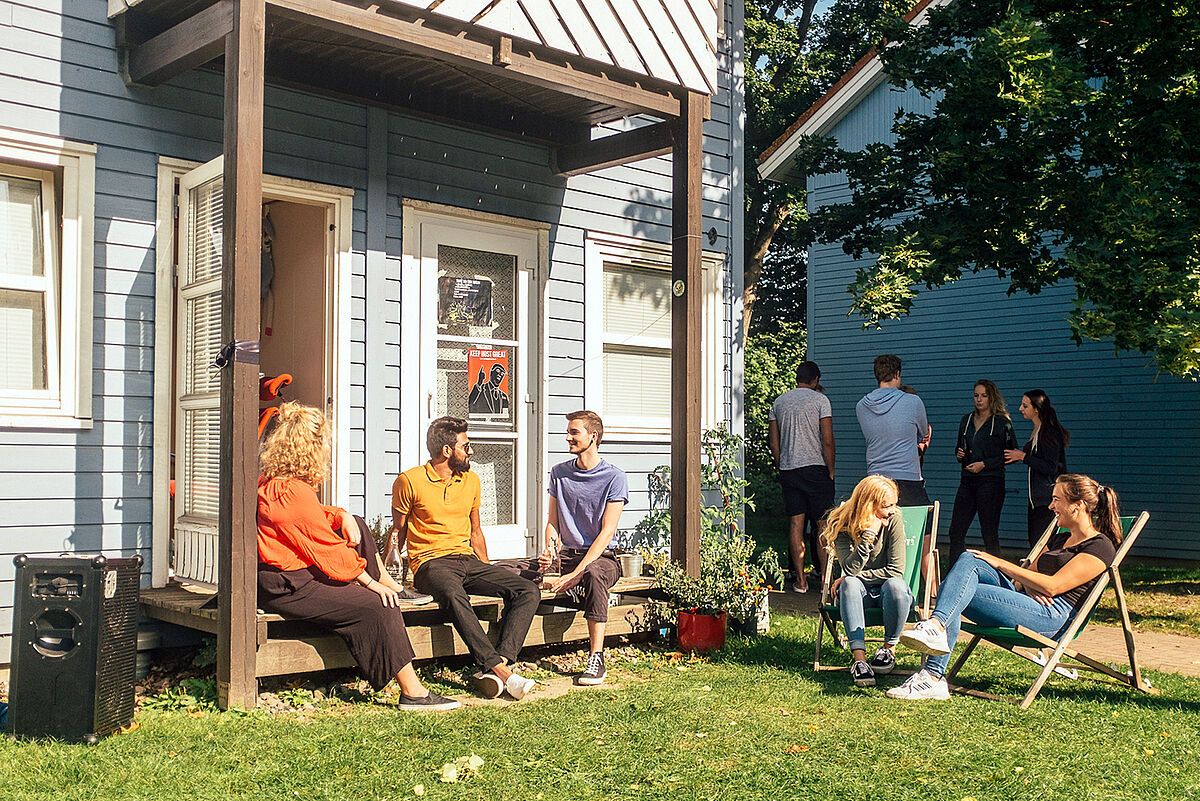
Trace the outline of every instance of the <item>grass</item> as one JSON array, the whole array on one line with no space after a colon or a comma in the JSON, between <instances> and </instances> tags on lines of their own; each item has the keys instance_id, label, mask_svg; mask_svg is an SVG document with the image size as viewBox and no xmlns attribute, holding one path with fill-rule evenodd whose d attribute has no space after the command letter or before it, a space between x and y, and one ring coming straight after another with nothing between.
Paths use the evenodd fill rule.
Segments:
<instances>
[{"instance_id":1,"label":"grass","mask_svg":"<svg viewBox=\"0 0 1200 801\"><path fill-rule=\"evenodd\" d=\"M1137 631L1158 631L1200 638L1200 568L1183 568L1128 564L1121 567L1122 580L1125 590L1132 623ZM1121 624L1114 593L1106 591L1095 612L1093 622Z\"/></svg>"},{"instance_id":2,"label":"grass","mask_svg":"<svg viewBox=\"0 0 1200 801\"><path fill-rule=\"evenodd\" d=\"M375 704L323 702L304 716L145 710L137 716L137 730L88 746L0 741L0 797L95 799L211 798L414 799L419 785L425 799L806 799L1027 799L1200 799L1200 680L1152 673L1163 696L1153 697L1090 681L1053 680L1029 712L1003 702L957 697L946 703L907 704L886 699L881 689L854 689L843 670L813 674L810 668L815 623L806 617L776 616L771 636L735 641L709 660L650 650L637 659L609 666L613 685L551 699L425 715L404 714ZM1015 695L1033 676L1023 660L989 648L971 659L961 678L975 688ZM441 765L473 753L484 759L478 775L450 785L437 781ZM831 648L827 659L844 662L844 653ZM905 654L901 665L914 666L914 656Z\"/></svg>"}]
</instances>

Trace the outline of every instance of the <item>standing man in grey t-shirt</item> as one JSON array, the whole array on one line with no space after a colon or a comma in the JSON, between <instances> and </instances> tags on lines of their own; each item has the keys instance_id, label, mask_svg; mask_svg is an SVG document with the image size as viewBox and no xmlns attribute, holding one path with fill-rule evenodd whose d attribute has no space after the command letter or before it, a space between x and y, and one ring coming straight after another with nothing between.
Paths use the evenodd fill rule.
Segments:
<instances>
[{"instance_id":1,"label":"standing man in grey t-shirt","mask_svg":"<svg viewBox=\"0 0 1200 801\"><path fill-rule=\"evenodd\" d=\"M581 410L565 415L568 422L566 440L573 459L555 465L551 471L548 491L550 495L544 547L538 563L544 573L560 553L563 575L548 588L557 594L579 588L589 635L590 651L586 669L576 680L583 685L598 685L605 680L604 636L608 615L610 590L620 577L620 569L611 547L622 511L628 500L628 486L625 472L599 457L598 448L603 436L603 422L595 412Z\"/></svg>"},{"instance_id":2,"label":"standing man in grey t-shirt","mask_svg":"<svg viewBox=\"0 0 1200 801\"><path fill-rule=\"evenodd\" d=\"M819 577L823 575L823 552L817 539L824 526L824 515L833 506L835 449L830 401L822 392L818 391L820 372L816 362L806 361L796 371L797 388L789 391L777 398L769 413L769 447L779 470L786 511L789 517L789 554L797 576L792 591L804 593L808 591L807 577L804 572L805 538L805 523L811 520L810 537L811 559Z\"/></svg>"}]
</instances>

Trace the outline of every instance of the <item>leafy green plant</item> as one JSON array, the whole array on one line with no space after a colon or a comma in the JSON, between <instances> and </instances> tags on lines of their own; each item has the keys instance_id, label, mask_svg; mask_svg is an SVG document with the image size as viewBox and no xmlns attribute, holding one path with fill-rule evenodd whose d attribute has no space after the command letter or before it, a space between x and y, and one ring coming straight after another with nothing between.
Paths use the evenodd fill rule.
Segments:
<instances>
[{"instance_id":1,"label":"leafy green plant","mask_svg":"<svg viewBox=\"0 0 1200 801\"><path fill-rule=\"evenodd\" d=\"M160 694L146 698L142 704L143 708L164 711L217 711L217 693L215 680L210 678L187 678Z\"/></svg>"}]
</instances>

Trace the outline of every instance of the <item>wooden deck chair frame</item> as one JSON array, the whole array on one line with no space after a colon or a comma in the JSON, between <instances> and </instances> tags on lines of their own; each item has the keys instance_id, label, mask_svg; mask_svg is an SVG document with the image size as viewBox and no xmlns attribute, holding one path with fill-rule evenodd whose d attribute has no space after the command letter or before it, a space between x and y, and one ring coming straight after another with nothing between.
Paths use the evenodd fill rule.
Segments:
<instances>
[{"instance_id":1,"label":"wooden deck chair frame","mask_svg":"<svg viewBox=\"0 0 1200 801\"><path fill-rule=\"evenodd\" d=\"M914 611L918 619L926 619L932 611L931 600L936 579L937 561L936 545L940 503L936 501L927 506L903 507L897 511L904 516L906 539L909 535L908 517L922 509L925 513L923 527L918 545L918 562L908 575L909 585L914 597ZM819 671L823 634L827 627L841 648L847 644L844 634L838 634L837 624L840 620L840 610L833 604L830 593L836 556L832 549L827 549L823 584L818 610L818 625L814 654L813 671ZM868 642L882 642L882 637L867 637ZM868 626L872 625L870 612L868 610ZM910 621L914 615L910 612Z\"/></svg>"},{"instance_id":2,"label":"wooden deck chair frame","mask_svg":"<svg viewBox=\"0 0 1200 801\"><path fill-rule=\"evenodd\" d=\"M1136 654L1133 632L1119 570L1121 563L1149 519L1149 513L1145 511L1135 518L1121 518L1125 533L1112 565L1100 577L1096 584L1078 607L1071 623L1058 639L1047 637L1022 626L1001 629L980 627L963 620L962 632L971 636L964 649L947 673L946 678L951 681L982 639L986 640L1030 661L1042 666L1040 673L1019 704L1021 709L1027 709L1035 699L1051 673L1060 665L1067 667L1062 661L1065 656L1074 661L1070 668L1102 674L1131 687L1152 694L1159 694L1142 676ZM1129 673L1125 674L1071 647L1071 643L1087 624L1099 599L1111 580L1115 591L1130 665ZM1057 521L1052 521L1030 552L1025 562L1030 562L1045 546L1057 528ZM1051 649L1051 655L1044 658L1044 665L1030 653L1024 653L1016 648L1031 648L1040 655L1042 649ZM1003 632L1003 638L989 636L988 632Z\"/></svg>"}]
</instances>

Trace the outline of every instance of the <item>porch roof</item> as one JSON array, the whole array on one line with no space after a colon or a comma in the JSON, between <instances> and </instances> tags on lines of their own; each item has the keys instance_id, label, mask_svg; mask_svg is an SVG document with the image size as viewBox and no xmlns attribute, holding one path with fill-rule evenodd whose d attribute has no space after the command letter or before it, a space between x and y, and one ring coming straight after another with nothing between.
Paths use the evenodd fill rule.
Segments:
<instances>
[{"instance_id":1,"label":"porch roof","mask_svg":"<svg viewBox=\"0 0 1200 801\"><path fill-rule=\"evenodd\" d=\"M715 89L716 14L709 0L669 3L684 10L694 4L709 13L686 15L697 42L685 47L669 17L663 20L676 42L642 22L637 39L616 40L612 27L627 37L620 25L610 26L605 39L576 0L566 2L571 14L555 18L555 33L530 40L539 32L527 23L535 14L527 8L519 18L511 14L497 16L506 2L390 0L372 4L342 0L266 0L266 76L267 81L420 113L466 125L557 144L586 140L589 127L640 113L666 120L680 116L679 96L689 89L706 95ZM224 58L220 41L228 30L233 8L229 0L110 0L110 13L129 52L128 69L131 81L154 85L188 69ZM543 0L524 3L543 15L554 10ZM485 7L468 20L462 19L466 5ZM712 30L703 32L697 20L704 16ZM593 19L601 17L590 3Z\"/></svg>"}]
</instances>

